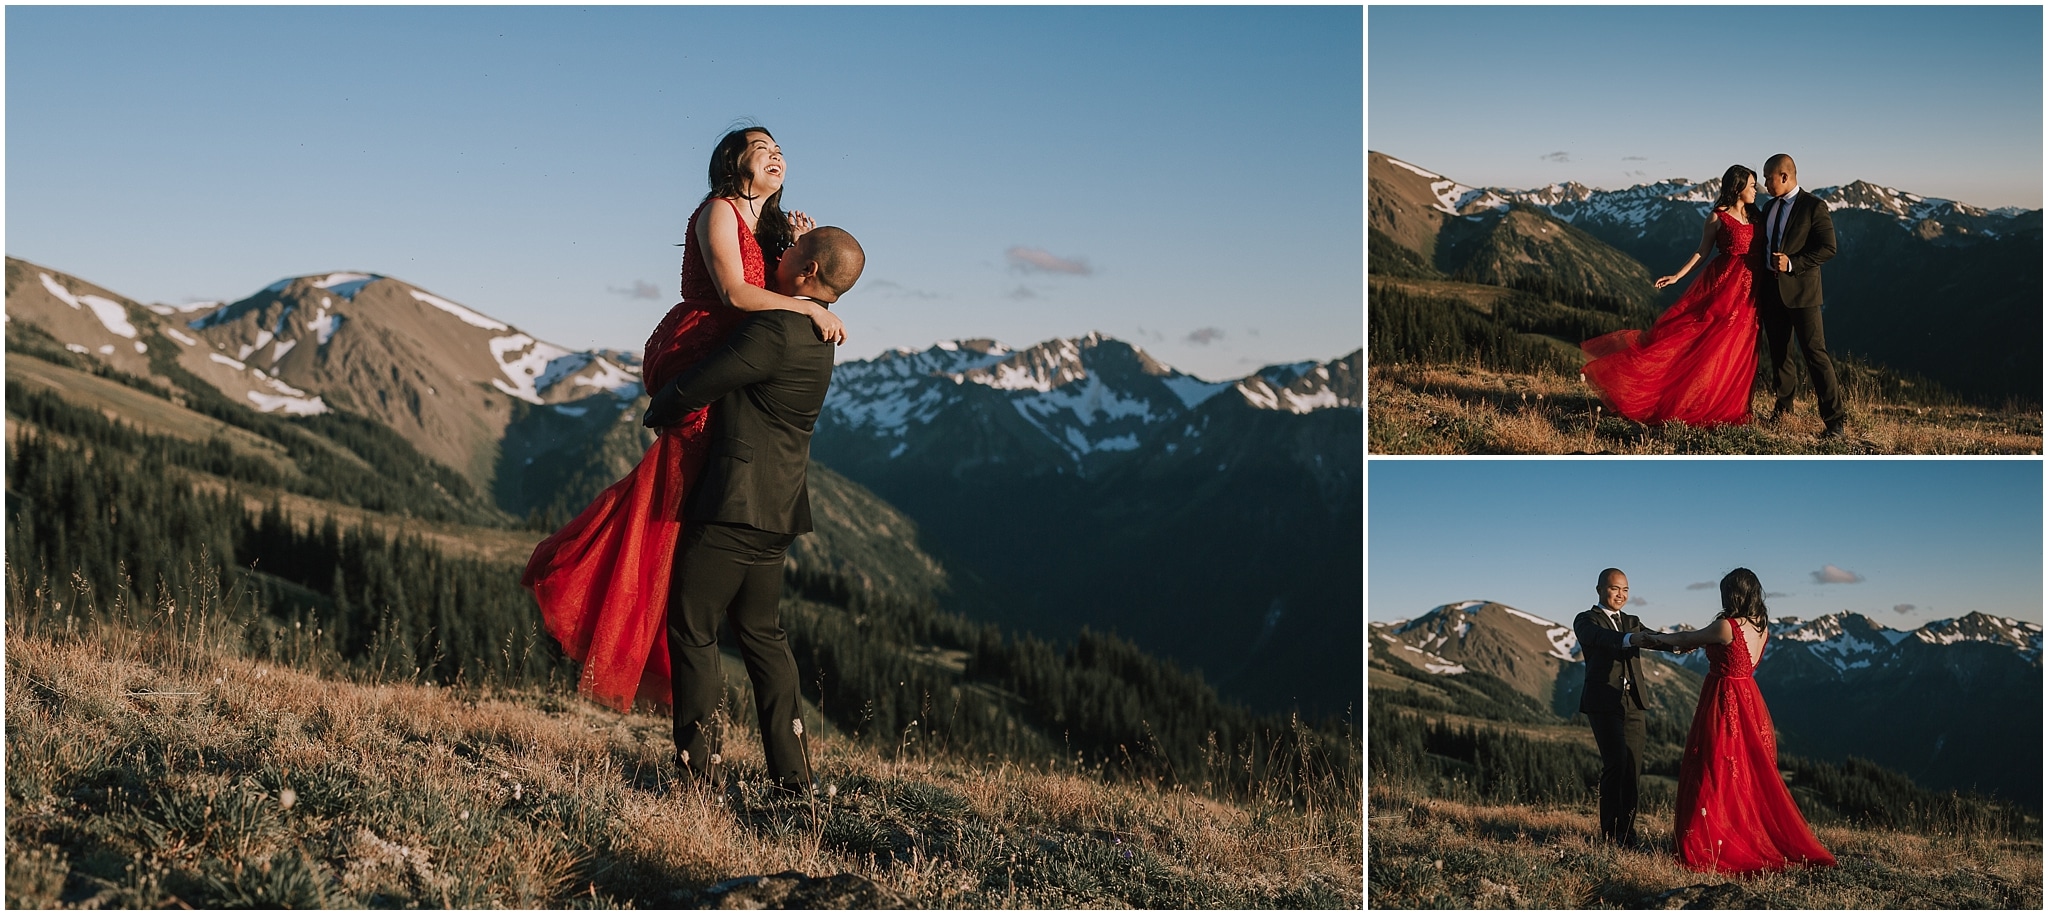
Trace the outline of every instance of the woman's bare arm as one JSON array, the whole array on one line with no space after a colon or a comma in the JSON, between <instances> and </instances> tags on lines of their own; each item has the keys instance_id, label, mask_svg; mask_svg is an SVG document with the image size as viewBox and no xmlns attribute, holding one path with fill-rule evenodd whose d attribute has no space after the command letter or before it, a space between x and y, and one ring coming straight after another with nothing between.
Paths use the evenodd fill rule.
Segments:
<instances>
[{"instance_id":1,"label":"woman's bare arm","mask_svg":"<svg viewBox=\"0 0 2048 915\"><path fill-rule=\"evenodd\" d=\"M803 314L812 321L822 339L837 344L845 341L845 328L839 318L822 305L811 300L794 298L752 285L745 280L744 263L737 235L743 229L730 206L707 202L705 211L698 222L700 248L707 253L710 278L723 303L744 311L784 310Z\"/></svg>"},{"instance_id":2,"label":"woman's bare arm","mask_svg":"<svg viewBox=\"0 0 2048 915\"><path fill-rule=\"evenodd\" d=\"M1708 627L1698 630L1659 634L1660 639L1675 648L1689 649L1711 644L1727 645L1732 641L1734 634L1731 624L1725 619L1716 619Z\"/></svg>"},{"instance_id":3,"label":"woman's bare arm","mask_svg":"<svg viewBox=\"0 0 2048 915\"><path fill-rule=\"evenodd\" d=\"M1714 250L1718 227L1718 220L1710 213L1704 228L1701 244L1678 272L1658 279L1653 283L1655 288L1663 288L1674 283L1687 274L1695 264Z\"/></svg>"}]
</instances>

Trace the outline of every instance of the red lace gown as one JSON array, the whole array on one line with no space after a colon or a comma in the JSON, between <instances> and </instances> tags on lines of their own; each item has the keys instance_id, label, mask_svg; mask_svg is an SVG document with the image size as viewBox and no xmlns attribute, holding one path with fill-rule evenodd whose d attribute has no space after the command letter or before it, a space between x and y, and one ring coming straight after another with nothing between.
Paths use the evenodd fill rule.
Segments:
<instances>
[{"instance_id":1,"label":"red lace gown","mask_svg":"<svg viewBox=\"0 0 2048 915\"><path fill-rule=\"evenodd\" d=\"M665 638L666 607L674 550L680 534L683 499L703 468L709 407L661 433L627 477L607 488L571 522L536 546L522 579L538 601L548 631L572 659L582 662L579 690L614 708L628 711L637 699L660 705L672 705L670 667ZM649 393L658 390L725 340L746 314L721 302L713 285L695 229L702 207L689 221L682 272L682 300L662 320L646 343L642 378ZM742 220L736 220L746 283L766 287L763 253Z\"/></svg>"},{"instance_id":2,"label":"red lace gown","mask_svg":"<svg viewBox=\"0 0 2048 915\"><path fill-rule=\"evenodd\" d=\"M1771 718L1753 676L1754 665L1738 624L1736 638L1727 646L1708 644L1704 649L1710 662L1680 768L1675 815L1676 851L1681 864L1695 871L1739 874L1782 870L1790 865L1834 866L1836 862L1809 828L1780 776Z\"/></svg>"},{"instance_id":3,"label":"red lace gown","mask_svg":"<svg viewBox=\"0 0 2048 915\"><path fill-rule=\"evenodd\" d=\"M1621 330L1583 342L1582 349L1590 360L1581 371L1612 412L1647 425L1679 420L1693 426L1747 424L1750 418L1750 394L1756 366L1757 322L1750 251L1755 225L1742 223L1720 210L1716 246L1719 252L1689 289L1645 331Z\"/></svg>"}]
</instances>

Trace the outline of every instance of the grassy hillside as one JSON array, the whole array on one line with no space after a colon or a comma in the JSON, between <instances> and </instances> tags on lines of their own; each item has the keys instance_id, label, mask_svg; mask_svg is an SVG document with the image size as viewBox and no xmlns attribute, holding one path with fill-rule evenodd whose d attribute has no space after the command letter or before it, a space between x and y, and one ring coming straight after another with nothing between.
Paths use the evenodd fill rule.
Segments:
<instances>
[{"instance_id":1,"label":"grassy hillside","mask_svg":"<svg viewBox=\"0 0 2048 915\"><path fill-rule=\"evenodd\" d=\"M2023 808L1973 795L1926 791L1897 773L1855 758L1838 765L1780 753L1781 773L1801 810L1841 866L1744 879L1686 871L1672 856L1672 809L1685 736L1685 719L1667 714L1648 717L1638 826L1647 846L1621 850L1601 843L1597 825L1598 754L1584 719L1562 720L1504 682L1483 674L1435 675L1375 655L1368 692L1368 905L1389 908L2040 908L2042 856L2040 819Z\"/></svg>"},{"instance_id":2,"label":"grassy hillside","mask_svg":"<svg viewBox=\"0 0 2048 915\"><path fill-rule=\"evenodd\" d=\"M1750 426L1703 430L1672 423L1654 429L1608 414L1577 372L1584 361L1576 342L1613 330L1648 325L1649 313L1620 310L1531 283L1520 289L1415 276L1376 275L1369 278L1367 411L1369 451L1382 454L2038 454L2042 443L2041 411L2035 402L1985 403L1962 399L1933 382L1836 352L1836 365L1851 415L1845 438L1824 442L1810 387L1799 398L1794 415L1777 425L1764 422L1771 409L1766 356L1760 356Z\"/></svg>"},{"instance_id":3,"label":"grassy hillside","mask_svg":"<svg viewBox=\"0 0 2048 915\"><path fill-rule=\"evenodd\" d=\"M1359 798L1356 789L1300 792L1258 788L1227 798L1053 755L1030 762L951 756L914 726L877 745L815 727L806 731L811 762L826 794L813 805L776 799L762 790L758 738L738 727L727 738L728 785L706 790L671 783L666 720L645 715L618 716L556 691L386 683L322 676L239 651L233 618L204 598L161 605L134 626L90 626L62 614L8 615L6 900L10 907L691 907L727 878L784 872L856 875L868 904L981 907L1348 907L1361 905Z\"/></svg>"},{"instance_id":4,"label":"grassy hillside","mask_svg":"<svg viewBox=\"0 0 2048 915\"><path fill-rule=\"evenodd\" d=\"M1694 872L1681 867L1670 853L1672 813L1667 799L1645 806L1637 828L1652 847L1624 850L1601 843L1593 805L1544 805L1447 801L1375 783L1369 793L1368 906L1375 908L1585 908L2040 909L2043 848L2038 837L2017 840L1968 829L1924 834L1846 825L1816 825L1816 835L1838 860L1837 867L1738 878Z\"/></svg>"},{"instance_id":5,"label":"grassy hillside","mask_svg":"<svg viewBox=\"0 0 2048 915\"><path fill-rule=\"evenodd\" d=\"M762 796L745 678L728 676L733 784L684 797L665 784L668 728L659 718L605 713L574 695L574 669L548 642L517 573L538 536L406 447L343 416L287 421L184 388L170 371L153 380L110 371L10 336L6 437L9 905L666 906L691 903L717 879L789 869L861 873L868 904L1229 906L1358 905L1361 789L1355 726L1257 715L1221 700L1207 683L1116 638L1087 632L1055 644L937 610L947 571L916 547L916 527L871 493L819 467L813 490L821 531L794 550L785 577L784 622L796 647L815 765L833 796L801 811Z\"/></svg>"}]
</instances>

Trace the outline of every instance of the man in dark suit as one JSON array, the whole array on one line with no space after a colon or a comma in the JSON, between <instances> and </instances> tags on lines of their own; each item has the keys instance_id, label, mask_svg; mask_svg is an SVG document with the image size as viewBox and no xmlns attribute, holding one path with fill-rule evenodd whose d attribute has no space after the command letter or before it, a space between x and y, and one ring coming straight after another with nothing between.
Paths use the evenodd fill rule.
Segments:
<instances>
[{"instance_id":1,"label":"man in dark suit","mask_svg":"<svg viewBox=\"0 0 2048 915\"><path fill-rule=\"evenodd\" d=\"M1668 650L1669 646L1656 638L1636 617L1622 612L1630 597L1627 576L1619 569L1609 568L1602 571L1597 582L1598 604L1576 616L1573 629L1582 649L1586 678L1579 709L1589 718L1602 760L1599 800L1599 825L1604 838L1620 844L1633 844L1642 753L1646 732L1639 663L1639 649Z\"/></svg>"},{"instance_id":2,"label":"man in dark suit","mask_svg":"<svg viewBox=\"0 0 2048 915\"><path fill-rule=\"evenodd\" d=\"M687 521L673 568L667 635L673 677L674 738L680 770L686 779L709 777L717 760L716 715L724 690L717 640L720 618L731 621L752 683L769 776L790 791L810 789L799 733L799 682L793 656L778 618L784 555L796 536L813 530L807 488L808 445L830 383L836 348L818 337L809 318L792 311L772 310L754 313L724 345L656 393L643 422L652 428L674 424L714 403L708 430L708 457L683 513ZM857 280L865 255L850 234L833 227L819 227L803 235L776 265L776 291L830 305Z\"/></svg>"},{"instance_id":3,"label":"man in dark suit","mask_svg":"<svg viewBox=\"0 0 2048 915\"><path fill-rule=\"evenodd\" d=\"M1823 301L1821 265L1836 255L1836 237L1826 203L1798 186L1795 164L1790 156L1780 152L1765 162L1765 188L1774 198L1764 209L1761 243L1766 251L1765 270L1757 276L1759 318L1769 345L1776 400L1771 420L1781 420L1791 411L1797 382L1791 351L1792 335L1797 334L1801 352L1818 401L1825 439L1842 436L1847 413L1830 356L1826 350L1821 312Z\"/></svg>"}]
</instances>

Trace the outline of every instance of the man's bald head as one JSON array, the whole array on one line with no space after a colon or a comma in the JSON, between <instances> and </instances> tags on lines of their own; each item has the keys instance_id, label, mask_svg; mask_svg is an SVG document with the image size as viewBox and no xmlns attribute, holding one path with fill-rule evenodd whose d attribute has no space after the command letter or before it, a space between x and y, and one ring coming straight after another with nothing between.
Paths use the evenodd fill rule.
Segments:
<instances>
[{"instance_id":1,"label":"man's bald head","mask_svg":"<svg viewBox=\"0 0 2048 915\"><path fill-rule=\"evenodd\" d=\"M796 260L795 266L799 272L809 272L811 264L815 264L817 282L831 291L835 299L853 287L863 271L865 262L864 250L849 232L838 227L822 226L811 230L799 238L796 246L784 256Z\"/></svg>"},{"instance_id":2,"label":"man's bald head","mask_svg":"<svg viewBox=\"0 0 2048 915\"><path fill-rule=\"evenodd\" d=\"M1788 154L1780 153L1772 156L1765 162L1764 177L1764 191L1774 197L1782 197L1792 191L1798 184L1795 164Z\"/></svg>"},{"instance_id":3,"label":"man's bald head","mask_svg":"<svg viewBox=\"0 0 2048 915\"><path fill-rule=\"evenodd\" d=\"M1600 606L1610 610L1620 612L1629 600L1629 587L1627 577L1620 569L1608 568L1601 571L1596 587Z\"/></svg>"}]
</instances>

